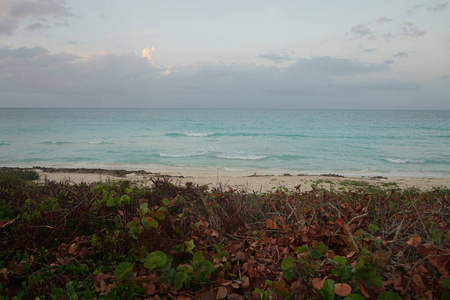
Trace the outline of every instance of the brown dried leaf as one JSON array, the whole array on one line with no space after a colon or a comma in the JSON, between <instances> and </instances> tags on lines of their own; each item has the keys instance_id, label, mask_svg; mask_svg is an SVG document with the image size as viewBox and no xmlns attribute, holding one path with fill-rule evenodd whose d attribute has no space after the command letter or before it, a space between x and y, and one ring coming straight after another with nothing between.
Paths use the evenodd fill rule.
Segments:
<instances>
[{"instance_id":1,"label":"brown dried leaf","mask_svg":"<svg viewBox=\"0 0 450 300\"><path fill-rule=\"evenodd\" d=\"M231 286L235 289L239 289L240 285L241 284L236 281L232 281L231 284Z\"/></svg>"},{"instance_id":2,"label":"brown dried leaf","mask_svg":"<svg viewBox=\"0 0 450 300\"><path fill-rule=\"evenodd\" d=\"M78 248L78 245L75 243L73 243L69 248L68 253L72 255L74 255L76 252Z\"/></svg>"},{"instance_id":3,"label":"brown dried leaf","mask_svg":"<svg viewBox=\"0 0 450 300\"><path fill-rule=\"evenodd\" d=\"M345 224L345 222L343 218L340 218L336 219L336 222L340 228L343 228Z\"/></svg>"},{"instance_id":4,"label":"brown dried leaf","mask_svg":"<svg viewBox=\"0 0 450 300\"><path fill-rule=\"evenodd\" d=\"M312 284L315 289L320 290L323 288L324 283L328 277L327 275L326 277L322 279L318 278L315 278L312 280Z\"/></svg>"},{"instance_id":5,"label":"brown dried leaf","mask_svg":"<svg viewBox=\"0 0 450 300\"><path fill-rule=\"evenodd\" d=\"M235 255L234 259L233 257L232 260L232 261L241 260L245 259L245 253L241 251L238 251Z\"/></svg>"},{"instance_id":6,"label":"brown dried leaf","mask_svg":"<svg viewBox=\"0 0 450 300\"><path fill-rule=\"evenodd\" d=\"M10 280L9 281L8 274L9 272L7 268L2 268L0 271L0 283L5 287L9 284Z\"/></svg>"},{"instance_id":7,"label":"brown dried leaf","mask_svg":"<svg viewBox=\"0 0 450 300\"><path fill-rule=\"evenodd\" d=\"M414 274L412 277L412 279L416 286L422 290L425 290L425 285L423 281L421 276L418 274Z\"/></svg>"},{"instance_id":8,"label":"brown dried leaf","mask_svg":"<svg viewBox=\"0 0 450 300\"><path fill-rule=\"evenodd\" d=\"M364 285L360 280L356 280L357 284L357 285L359 289L363 295L364 296L367 298L370 298L370 296L367 292Z\"/></svg>"},{"instance_id":9,"label":"brown dried leaf","mask_svg":"<svg viewBox=\"0 0 450 300\"><path fill-rule=\"evenodd\" d=\"M149 282L149 283L143 285L144 287L144 291L145 295L151 295L155 294L156 290L156 286L153 282Z\"/></svg>"},{"instance_id":10,"label":"brown dried leaf","mask_svg":"<svg viewBox=\"0 0 450 300\"><path fill-rule=\"evenodd\" d=\"M200 294L199 298L202 300L213 300L217 299L215 297L215 292L213 291L206 291L201 294Z\"/></svg>"},{"instance_id":11,"label":"brown dried leaf","mask_svg":"<svg viewBox=\"0 0 450 300\"><path fill-rule=\"evenodd\" d=\"M247 277L245 277L243 281L242 288L249 288L250 286L250 279Z\"/></svg>"},{"instance_id":12,"label":"brown dried leaf","mask_svg":"<svg viewBox=\"0 0 450 300\"><path fill-rule=\"evenodd\" d=\"M427 243L426 244L420 245L418 248L418 253L424 257L430 255L438 255L439 251L433 246Z\"/></svg>"},{"instance_id":13,"label":"brown dried leaf","mask_svg":"<svg viewBox=\"0 0 450 300\"><path fill-rule=\"evenodd\" d=\"M419 236L413 236L408 240L407 244L413 247L417 248L421 243L421 237Z\"/></svg>"},{"instance_id":14,"label":"brown dried leaf","mask_svg":"<svg viewBox=\"0 0 450 300\"><path fill-rule=\"evenodd\" d=\"M217 291L216 298L214 299L222 299L226 298L226 297L228 293L228 289L226 287L222 286L220 286Z\"/></svg>"},{"instance_id":15,"label":"brown dried leaf","mask_svg":"<svg viewBox=\"0 0 450 300\"><path fill-rule=\"evenodd\" d=\"M350 252L350 253L346 255L346 259L347 258L353 257L356 253L356 251L354 251Z\"/></svg>"},{"instance_id":16,"label":"brown dried leaf","mask_svg":"<svg viewBox=\"0 0 450 300\"><path fill-rule=\"evenodd\" d=\"M340 296L342 297L346 297L349 293L350 294L352 289L351 289L350 285L343 283L345 284L340 283L336 283L335 286L335 293Z\"/></svg>"},{"instance_id":17,"label":"brown dried leaf","mask_svg":"<svg viewBox=\"0 0 450 300\"><path fill-rule=\"evenodd\" d=\"M200 217L199 222L201 226L207 228L209 227L209 223L206 221L204 217Z\"/></svg>"},{"instance_id":18,"label":"brown dried leaf","mask_svg":"<svg viewBox=\"0 0 450 300\"><path fill-rule=\"evenodd\" d=\"M233 293L234 294L229 294L227 298L229 300L238 300L242 298L237 294Z\"/></svg>"}]
</instances>

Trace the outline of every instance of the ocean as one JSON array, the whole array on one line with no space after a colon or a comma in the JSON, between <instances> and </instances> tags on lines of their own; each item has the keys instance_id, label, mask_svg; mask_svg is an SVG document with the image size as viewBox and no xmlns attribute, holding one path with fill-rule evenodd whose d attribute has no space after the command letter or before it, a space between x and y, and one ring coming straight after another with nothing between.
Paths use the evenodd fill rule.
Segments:
<instances>
[{"instance_id":1,"label":"ocean","mask_svg":"<svg viewBox=\"0 0 450 300\"><path fill-rule=\"evenodd\" d=\"M233 171L270 174L331 174L369 176L440 177L450 176L450 111L386 111L364 110L256 110L192 109L46 109L0 108L0 166L28 167L32 166L145 170L178 170Z\"/></svg>"}]
</instances>

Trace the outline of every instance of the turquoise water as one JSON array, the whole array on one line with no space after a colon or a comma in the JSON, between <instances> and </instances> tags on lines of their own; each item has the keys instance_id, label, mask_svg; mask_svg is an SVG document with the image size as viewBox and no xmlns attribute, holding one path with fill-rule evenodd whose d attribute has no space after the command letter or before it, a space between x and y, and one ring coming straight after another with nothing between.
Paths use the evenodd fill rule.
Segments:
<instances>
[{"instance_id":1,"label":"turquoise water","mask_svg":"<svg viewBox=\"0 0 450 300\"><path fill-rule=\"evenodd\" d=\"M0 109L0 166L11 166L97 167L139 169L210 169L277 173L308 174L336 173L344 175L435 176L450 176L450 111L368 111L346 110L230 110L208 109Z\"/></svg>"}]
</instances>

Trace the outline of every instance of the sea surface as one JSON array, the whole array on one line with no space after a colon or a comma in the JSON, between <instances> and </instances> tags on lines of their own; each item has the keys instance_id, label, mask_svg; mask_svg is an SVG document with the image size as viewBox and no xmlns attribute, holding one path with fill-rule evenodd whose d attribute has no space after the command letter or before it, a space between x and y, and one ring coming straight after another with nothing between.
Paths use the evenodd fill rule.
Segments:
<instances>
[{"instance_id":1,"label":"sea surface","mask_svg":"<svg viewBox=\"0 0 450 300\"><path fill-rule=\"evenodd\" d=\"M345 175L426 177L450 176L450 111L384 111L362 110L255 110L187 109L44 109L0 108L0 166L18 166L22 167L41 166L59 167L144 169L193 170L241 171L263 173L318 174L331 173Z\"/></svg>"}]
</instances>

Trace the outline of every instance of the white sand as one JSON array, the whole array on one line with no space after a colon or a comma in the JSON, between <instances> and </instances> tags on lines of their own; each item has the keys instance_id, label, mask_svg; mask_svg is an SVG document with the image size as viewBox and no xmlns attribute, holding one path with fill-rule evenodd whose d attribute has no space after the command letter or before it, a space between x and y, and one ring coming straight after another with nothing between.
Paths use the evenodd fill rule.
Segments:
<instances>
[{"instance_id":1,"label":"white sand","mask_svg":"<svg viewBox=\"0 0 450 300\"><path fill-rule=\"evenodd\" d=\"M386 183L396 183L399 188L409 188L413 187L421 189L429 189L435 187L450 187L450 178L446 177L436 178L417 178L393 177L386 179L382 178L360 177L340 177L305 175L294 175L290 176L276 175L261 175L247 174L240 172L219 173L194 171L178 172L164 172L159 170L153 172L172 177L172 182L182 184L189 182L200 185L207 185L210 187L231 187L241 190L263 192L269 191L279 187L284 187L290 189L297 187L302 191L310 190L312 184L320 180L323 187L330 187L330 182L335 183L339 183L345 181L362 181L374 185ZM120 177L103 174L91 173L49 173L38 170L42 181L46 179L58 181L67 180L76 183L115 180L126 180L139 181L143 183L149 182L152 175L138 175L134 173L128 174L124 177ZM336 188L342 185L335 185Z\"/></svg>"}]
</instances>

